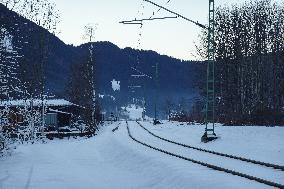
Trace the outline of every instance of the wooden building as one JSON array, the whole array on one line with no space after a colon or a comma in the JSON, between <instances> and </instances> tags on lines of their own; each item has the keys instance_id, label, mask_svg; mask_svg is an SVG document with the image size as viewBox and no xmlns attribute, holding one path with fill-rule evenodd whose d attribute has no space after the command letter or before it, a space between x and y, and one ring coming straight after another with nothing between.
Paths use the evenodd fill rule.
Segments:
<instances>
[{"instance_id":1,"label":"wooden building","mask_svg":"<svg viewBox=\"0 0 284 189\"><path fill-rule=\"evenodd\" d=\"M70 126L72 117L74 116L73 112L77 112L84 108L75 104L63 99L48 99L44 100L34 99L32 100L20 100L4 101L0 101L0 109L2 112L6 112L6 116L5 114L6 119L0 118L0 126L28 126L27 120L25 120L27 116L23 115L27 110L29 111L33 110L33 112L37 112L41 120L42 120L43 107L45 112L44 117L45 127L53 127L57 128L66 126ZM38 125L39 127L42 123L42 121Z\"/></svg>"}]
</instances>

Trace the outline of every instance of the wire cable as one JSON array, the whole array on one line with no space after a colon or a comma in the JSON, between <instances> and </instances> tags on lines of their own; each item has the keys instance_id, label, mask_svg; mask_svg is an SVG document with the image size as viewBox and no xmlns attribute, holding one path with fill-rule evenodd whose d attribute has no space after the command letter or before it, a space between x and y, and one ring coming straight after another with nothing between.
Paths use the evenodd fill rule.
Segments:
<instances>
[{"instance_id":1,"label":"wire cable","mask_svg":"<svg viewBox=\"0 0 284 189\"><path fill-rule=\"evenodd\" d=\"M161 8L159 8L156 12L152 12L154 13L148 18L150 19L154 18L152 17L154 16L163 9ZM171 1L172 0L168 0L165 4L166 5L170 3Z\"/></svg>"}]
</instances>

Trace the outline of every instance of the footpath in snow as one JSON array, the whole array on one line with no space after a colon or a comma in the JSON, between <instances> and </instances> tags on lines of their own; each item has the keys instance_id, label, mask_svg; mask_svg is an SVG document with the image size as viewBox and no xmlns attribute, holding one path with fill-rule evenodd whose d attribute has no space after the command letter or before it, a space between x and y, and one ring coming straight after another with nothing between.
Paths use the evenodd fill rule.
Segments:
<instances>
[{"instance_id":1,"label":"footpath in snow","mask_svg":"<svg viewBox=\"0 0 284 189\"><path fill-rule=\"evenodd\" d=\"M107 125L103 127L96 137L85 139L58 140L50 141L47 144L21 145L15 150L12 156L0 158L0 189L16 189L20 188L37 189L70 189L119 188L123 189L142 188L180 189L185 188L203 189L212 188L224 189L233 188L271 188L265 185L239 177L219 172L157 152L140 145L129 138L127 131L125 122L120 122ZM177 123L168 123L155 127L147 123L143 123L156 134L162 135L171 139L224 152L232 152L246 156L257 156L259 160L272 161L276 163L283 164L283 146L284 128L235 128L218 127L217 132L222 130L221 139L207 145L200 143L200 131L202 135L203 127L180 125ZM154 145L164 146L147 135L139 126L134 122L129 122L133 135L141 140L145 140ZM119 128L114 132L111 131L119 124ZM174 149L172 146L171 150L176 150L182 153L179 148ZM238 144L237 137L242 137ZM256 143L262 141L261 146ZM263 130L267 133L262 135ZM264 157L258 157L264 154Z\"/></svg>"}]
</instances>

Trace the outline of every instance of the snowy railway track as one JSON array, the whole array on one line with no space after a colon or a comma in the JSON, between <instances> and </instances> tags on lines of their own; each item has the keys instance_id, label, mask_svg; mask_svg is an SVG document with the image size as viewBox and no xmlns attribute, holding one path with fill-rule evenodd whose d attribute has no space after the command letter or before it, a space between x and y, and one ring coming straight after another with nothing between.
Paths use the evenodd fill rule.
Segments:
<instances>
[{"instance_id":1,"label":"snowy railway track","mask_svg":"<svg viewBox=\"0 0 284 189\"><path fill-rule=\"evenodd\" d=\"M187 161L204 166L214 170L219 171L233 175L245 178L254 181L270 186L282 189L284 189L284 185L273 181L271 181L247 174L243 173L230 169L218 166L191 158L181 155L162 149L158 147L153 146L135 138L131 133L128 122L126 122L127 129L129 137L134 141L142 145L152 149L171 156ZM188 145L178 145L179 143L178 144L169 142L171 140L164 139L166 140L160 139L163 137L155 137L158 135L152 135L150 131L148 133L152 136L160 140L161 140L171 143L169 144L174 144L178 146L185 147ZM137 122L137 124L147 131L147 130L141 123ZM232 158L238 160L240 159ZM253 163L251 162L246 162L249 163ZM213 155L217 155L219 154L215 154ZM208 153L211 154L213 153ZM223 156L226 157L228 156ZM257 164L260 165L262 164ZM270 167L272 166L267 166Z\"/></svg>"},{"instance_id":2,"label":"snowy railway track","mask_svg":"<svg viewBox=\"0 0 284 189\"><path fill-rule=\"evenodd\" d=\"M174 141L167 139L163 137L157 135L150 131L146 128L140 123L137 120L138 125L150 134L155 137L164 141L181 146L187 148L189 148L200 151L212 154L225 157L234 159L246 162L255 164L272 168L282 170L280 171L284 171L284 166L268 163L250 159L238 156L236 156L228 154L218 152L201 148L188 145Z\"/></svg>"}]
</instances>

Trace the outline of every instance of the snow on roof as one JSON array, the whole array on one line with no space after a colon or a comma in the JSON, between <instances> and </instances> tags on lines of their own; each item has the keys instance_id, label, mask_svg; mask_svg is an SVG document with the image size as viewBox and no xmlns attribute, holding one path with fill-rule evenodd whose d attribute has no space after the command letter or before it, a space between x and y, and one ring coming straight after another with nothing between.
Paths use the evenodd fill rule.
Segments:
<instances>
[{"instance_id":1,"label":"snow on roof","mask_svg":"<svg viewBox=\"0 0 284 189\"><path fill-rule=\"evenodd\" d=\"M16 100L0 101L0 107L11 106L30 106L31 102L30 98L29 100ZM47 99L43 101L46 106L69 106L73 105L77 106L77 105L70 102L66 100L62 99ZM33 102L33 106L41 106L42 104L42 100L40 99L33 99L32 102Z\"/></svg>"},{"instance_id":2,"label":"snow on roof","mask_svg":"<svg viewBox=\"0 0 284 189\"><path fill-rule=\"evenodd\" d=\"M73 115L70 113L66 112L54 109L51 108L47 109L51 112L59 113Z\"/></svg>"}]
</instances>

